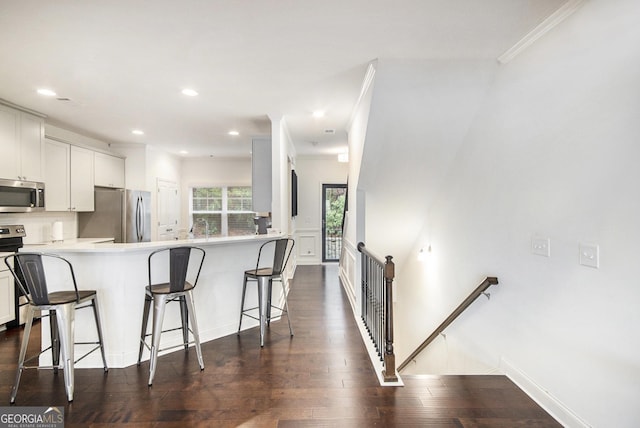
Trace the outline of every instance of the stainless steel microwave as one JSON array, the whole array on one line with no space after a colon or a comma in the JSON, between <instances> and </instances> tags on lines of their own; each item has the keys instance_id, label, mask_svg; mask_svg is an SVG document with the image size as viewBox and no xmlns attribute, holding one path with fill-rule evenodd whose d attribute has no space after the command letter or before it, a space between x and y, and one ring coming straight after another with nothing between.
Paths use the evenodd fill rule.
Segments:
<instances>
[{"instance_id":1,"label":"stainless steel microwave","mask_svg":"<svg viewBox=\"0 0 640 428\"><path fill-rule=\"evenodd\" d=\"M0 179L0 212L8 213L15 212L29 212L44 211L45 207L45 187L44 183L27 181Z\"/></svg>"}]
</instances>

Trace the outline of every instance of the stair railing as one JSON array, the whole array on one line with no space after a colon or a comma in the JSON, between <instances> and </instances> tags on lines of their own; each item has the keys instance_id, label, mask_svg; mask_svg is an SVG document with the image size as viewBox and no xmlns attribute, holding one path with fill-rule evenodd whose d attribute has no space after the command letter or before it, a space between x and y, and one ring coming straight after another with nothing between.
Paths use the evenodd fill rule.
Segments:
<instances>
[{"instance_id":1,"label":"stair railing","mask_svg":"<svg viewBox=\"0 0 640 428\"><path fill-rule=\"evenodd\" d=\"M426 340L422 342L414 352L404 361L398 366L398 371L402 370L412 361L462 313L481 295L483 294L489 298L489 294L485 291L492 285L498 284L498 279L495 277L487 277L439 326L431 334Z\"/></svg>"},{"instance_id":2,"label":"stair railing","mask_svg":"<svg viewBox=\"0 0 640 428\"><path fill-rule=\"evenodd\" d=\"M384 382L396 382L398 379L395 366L395 357L393 343L393 308L392 287L395 274L395 267L391 256L386 256L384 261L372 253L366 248L364 243L360 242L356 247L361 254L361 299L362 303L361 312L362 318L384 367L382 374Z\"/></svg>"}]
</instances>

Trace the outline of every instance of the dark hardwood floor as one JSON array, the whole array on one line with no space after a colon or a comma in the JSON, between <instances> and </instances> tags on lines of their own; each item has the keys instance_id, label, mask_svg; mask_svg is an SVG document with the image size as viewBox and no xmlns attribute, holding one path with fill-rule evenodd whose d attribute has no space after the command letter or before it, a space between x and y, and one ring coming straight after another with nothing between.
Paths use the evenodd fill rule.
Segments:
<instances>
[{"instance_id":1,"label":"dark hardwood floor","mask_svg":"<svg viewBox=\"0 0 640 428\"><path fill-rule=\"evenodd\" d=\"M110 369L106 375L101 369L77 369L74 402L68 405L65 396L62 372L28 370L24 372L16 402L17 406L65 406L65 427L97 427L116 426L139 427L254 427L393 427L397 426L428 427L556 427L560 425L504 376L429 376L404 379L406 387L379 387L346 298L338 280L336 266L298 266L289 299L295 337L289 338L286 320L272 322L264 347L260 348L257 328L203 344L205 371L199 371L195 351L173 353L159 358L157 374L152 387L147 387L148 363L121 369ZM8 406L10 390L14 380L22 328L0 333L0 406Z\"/></svg>"}]
</instances>

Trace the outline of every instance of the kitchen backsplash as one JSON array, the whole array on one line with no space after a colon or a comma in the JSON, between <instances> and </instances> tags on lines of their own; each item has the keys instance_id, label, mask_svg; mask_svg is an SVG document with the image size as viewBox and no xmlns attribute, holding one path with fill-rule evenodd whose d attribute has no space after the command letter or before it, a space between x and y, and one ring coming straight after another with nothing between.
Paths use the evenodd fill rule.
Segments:
<instances>
[{"instance_id":1,"label":"kitchen backsplash","mask_svg":"<svg viewBox=\"0 0 640 428\"><path fill-rule=\"evenodd\" d=\"M58 221L62 222L64 239L72 239L77 237L77 214L74 212L40 212L36 213L4 213L0 214L0 225L5 225L20 224L25 226L26 236L24 239L24 244L36 244L50 242L52 241L52 227L54 222Z\"/></svg>"}]
</instances>

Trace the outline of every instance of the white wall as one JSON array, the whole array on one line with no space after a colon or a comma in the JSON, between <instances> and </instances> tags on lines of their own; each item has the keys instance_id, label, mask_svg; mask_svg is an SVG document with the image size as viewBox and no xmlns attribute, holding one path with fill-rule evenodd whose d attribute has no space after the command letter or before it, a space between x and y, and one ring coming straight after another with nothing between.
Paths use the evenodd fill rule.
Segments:
<instances>
[{"instance_id":1,"label":"white wall","mask_svg":"<svg viewBox=\"0 0 640 428\"><path fill-rule=\"evenodd\" d=\"M427 211L434 200L449 168L467 134L468 130L497 71L497 62L490 60L395 60L380 58L377 62L375 80L362 157L362 164L357 185L359 190L365 193L366 220L364 241L368 248L382 257L391 254L395 259L396 265L401 265L408 254L407 242L413 240L425 221Z\"/></svg>"},{"instance_id":2,"label":"white wall","mask_svg":"<svg viewBox=\"0 0 640 428\"><path fill-rule=\"evenodd\" d=\"M567 426L633 427L640 421L640 357L639 264L635 259L640 238L639 158L640 113L640 4L632 1L591 1L586 3L564 23L501 69L451 164L437 198L430 207L418 239L405 242L410 249L397 284L396 314L403 314L395 331L400 362L486 275L496 275L501 283L491 288L491 301L481 298L447 332L447 338L431 353L448 352L446 371L501 369L519 382ZM578 243L591 242L600 246L600 269L581 266L578 262ZM550 258L531 254L531 238L535 235L551 238ZM431 245L432 252L424 263L416 262L417 249ZM420 163L407 158L403 168L418 168ZM430 371L429 362L415 370ZM416 182L415 189L426 183Z\"/></svg>"},{"instance_id":3,"label":"white wall","mask_svg":"<svg viewBox=\"0 0 640 428\"><path fill-rule=\"evenodd\" d=\"M343 252L340 262L340 276L353 308L360 308L360 294L357 290L357 284L360 284L359 271L359 262L360 258L357 249L357 243L364 240L365 215L363 194L358 190L359 180L363 156L365 140L374 87L377 61L373 61L368 67L364 77L360 95L352 113L348 129L349 160L348 175L348 209L345 214L345 228L343 236L342 248Z\"/></svg>"},{"instance_id":4,"label":"white wall","mask_svg":"<svg viewBox=\"0 0 640 428\"><path fill-rule=\"evenodd\" d=\"M322 260L322 184L347 184L348 164L337 162L337 156L327 157L300 157L296 158L296 171L298 178L298 215L296 219L296 228L295 232L297 261L299 265L320 264Z\"/></svg>"}]
</instances>

